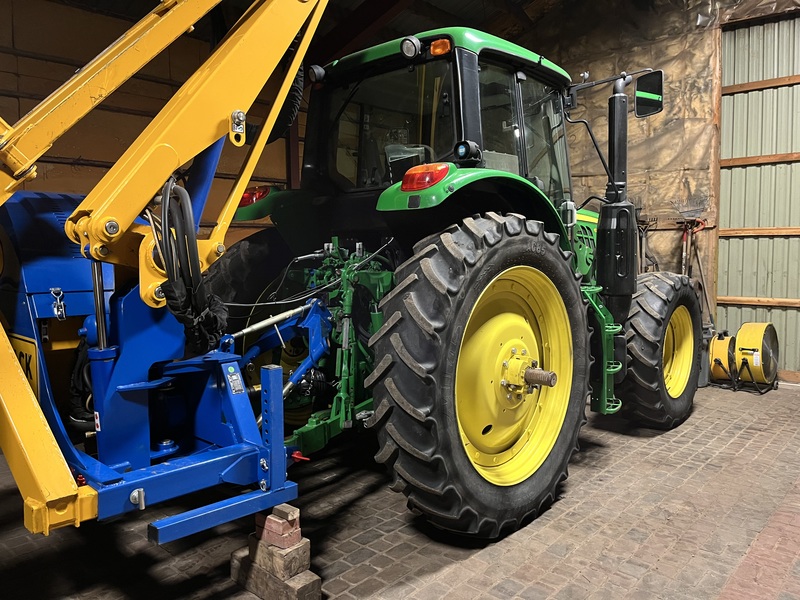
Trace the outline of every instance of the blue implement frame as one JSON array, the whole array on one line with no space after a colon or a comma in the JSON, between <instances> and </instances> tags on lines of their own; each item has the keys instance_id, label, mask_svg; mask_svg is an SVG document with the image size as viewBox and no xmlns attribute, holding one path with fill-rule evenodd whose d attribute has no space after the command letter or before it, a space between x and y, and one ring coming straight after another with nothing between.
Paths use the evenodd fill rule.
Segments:
<instances>
[{"instance_id":1,"label":"blue implement frame","mask_svg":"<svg viewBox=\"0 0 800 600\"><path fill-rule=\"evenodd\" d=\"M160 502L222 484L250 487L247 492L152 523L147 530L151 539L161 544L297 498L297 485L285 479L289 458L283 435L282 370L277 366L263 369L260 409L264 424L260 432L242 373L243 357L222 349L185 359L183 328L169 312L150 308L141 301L138 289L115 281L111 267L104 264L105 300L109 347L88 349L95 417L96 451L75 443L62 417L56 386L63 390L66 382L49 380L46 330L59 318L53 288L61 290L67 318L75 325L75 346L80 332L91 344L96 341L91 262L61 235L63 220L82 199L78 196L20 192L0 207L0 240L4 255L0 281L0 310L10 333L32 340L37 358L38 399L61 451L80 484L84 481L98 492L98 519L107 519ZM322 305L313 306L305 316L272 332L279 336L297 326L314 332L317 356L327 351L330 315ZM201 189L192 200L205 201L206 186L201 175L196 181ZM203 172L216 162L217 147L211 146Z\"/></svg>"}]
</instances>

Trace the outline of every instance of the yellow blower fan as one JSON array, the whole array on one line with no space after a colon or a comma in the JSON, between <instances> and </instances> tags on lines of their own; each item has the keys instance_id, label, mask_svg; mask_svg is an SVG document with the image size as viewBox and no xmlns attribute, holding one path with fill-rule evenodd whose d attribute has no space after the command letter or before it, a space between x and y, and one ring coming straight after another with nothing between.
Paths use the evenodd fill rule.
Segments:
<instances>
[{"instance_id":1,"label":"yellow blower fan","mask_svg":"<svg viewBox=\"0 0 800 600\"><path fill-rule=\"evenodd\" d=\"M736 337L729 335L727 331L720 332L711 339L709 347L710 371L710 376L712 380L719 382L735 382L738 377L736 358L735 351Z\"/></svg>"},{"instance_id":2,"label":"yellow blower fan","mask_svg":"<svg viewBox=\"0 0 800 600\"><path fill-rule=\"evenodd\" d=\"M743 324L735 336L730 336L727 331L720 332L711 341L709 346L710 378L717 383L730 383L734 391L746 385L752 385L760 395L777 387L777 376L779 347L776 330L771 323L748 322Z\"/></svg>"},{"instance_id":3,"label":"yellow blower fan","mask_svg":"<svg viewBox=\"0 0 800 600\"><path fill-rule=\"evenodd\" d=\"M760 323L750 322L742 325L736 336L736 364L739 370L740 381L773 386L777 378L779 347L776 331L772 323Z\"/></svg>"}]
</instances>

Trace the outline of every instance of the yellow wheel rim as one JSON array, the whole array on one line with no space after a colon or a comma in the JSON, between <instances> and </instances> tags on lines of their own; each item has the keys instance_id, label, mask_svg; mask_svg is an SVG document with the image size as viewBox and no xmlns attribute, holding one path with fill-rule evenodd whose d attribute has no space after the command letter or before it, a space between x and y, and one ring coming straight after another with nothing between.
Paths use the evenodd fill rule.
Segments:
<instances>
[{"instance_id":1,"label":"yellow wheel rim","mask_svg":"<svg viewBox=\"0 0 800 600\"><path fill-rule=\"evenodd\" d=\"M678 398L684 391L690 378L694 356L694 338L692 321L689 311L685 306L681 305L674 310L667 325L664 342L662 359L664 382L667 393L673 398Z\"/></svg>"},{"instance_id":2,"label":"yellow wheel rim","mask_svg":"<svg viewBox=\"0 0 800 600\"><path fill-rule=\"evenodd\" d=\"M472 465L483 478L496 485L511 486L526 480L541 466L552 451L563 425L570 397L573 367L572 339L567 310L558 289L544 273L532 267L518 266L504 271L488 284L479 297L468 317L456 367L455 404L459 431L464 449ZM534 361L539 368L555 372L557 377L555 386L532 389L525 386L524 372Z\"/></svg>"}]
</instances>

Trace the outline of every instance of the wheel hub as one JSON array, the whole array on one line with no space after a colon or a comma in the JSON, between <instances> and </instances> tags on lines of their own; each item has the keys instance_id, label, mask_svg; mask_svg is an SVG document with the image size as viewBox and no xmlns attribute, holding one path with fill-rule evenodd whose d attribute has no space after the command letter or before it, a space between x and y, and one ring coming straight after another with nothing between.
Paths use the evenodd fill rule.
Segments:
<instances>
[{"instance_id":1,"label":"wheel hub","mask_svg":"<svg viewBox=\"0 0 800 600\"><path fill-rule=\"evenodd\" d=\"M502 377L499 382L500 392L497 399L500 404L507 408L516 408L523 402L527 400L527 396L533 393L532 387L527 385L524 378L525 370L530 367L532 362L537 363L527 357L527 348L523 348L521 355L517 354L511 354L507 359L502 361L500 371ZM516 346L512 346L513 350L517 350Z\"/></svg>"}]
</instances>

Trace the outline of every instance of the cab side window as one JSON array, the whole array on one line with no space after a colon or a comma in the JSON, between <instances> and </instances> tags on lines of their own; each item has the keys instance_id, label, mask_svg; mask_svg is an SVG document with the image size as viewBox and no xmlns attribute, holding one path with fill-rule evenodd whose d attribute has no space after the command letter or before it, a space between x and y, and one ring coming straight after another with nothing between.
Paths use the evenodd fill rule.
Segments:
<instances>
[{"instance_id":1,"label":"cab side window","mask_svg":"<svg viewBox=\"0 0 800 600\"><path fill-rule=\"evenodd\" d=\"M515 75L510 71L490 63L481 62L479 78L480 92L480 106L483 142L483 157L487 168L500 170L520 175L520 133L518 112L514 92L516 85Z\"/></svg>"},{"instance_id":2,"label":"cab side window","mask_svg":"<svg viewBox=\"0 0 800 600\"><path fill-rule=\"evenodd\" d=\"M526 165L526 177L535 181L557 206L569 195L566 136L560 98L557 92L530 77L521 82Z\"/></svg>"}]
</instances>

